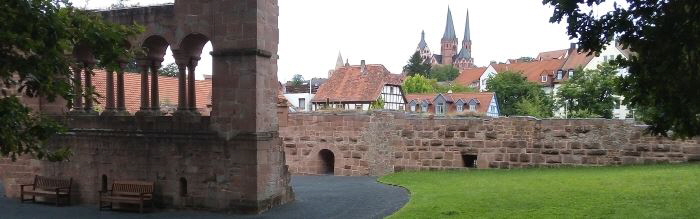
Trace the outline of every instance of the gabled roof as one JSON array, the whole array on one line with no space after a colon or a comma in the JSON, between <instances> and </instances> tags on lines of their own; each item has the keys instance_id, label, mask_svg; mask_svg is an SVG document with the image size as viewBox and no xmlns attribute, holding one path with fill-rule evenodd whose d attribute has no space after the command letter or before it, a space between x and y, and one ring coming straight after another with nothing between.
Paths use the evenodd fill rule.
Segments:
<instances>
[{"instance_id":1,"label":"gabled roof","mask_svg":"<svg viewBox=\"0 0 700 219\"><path fill-rule=\"evenodd\" d=\"M418 94L414 94L406 95L406 97L409 102L414 100L421 101L426 101L431 104L439 95L443 95L444 97L449 98L449 102L454 103L460 100L465 103L469 103L471 101L478 101L477 112L481 112L486 113L489 109L489 105L494 98L495 94L490 92L482 92L478 93L460 93L442 94L434 93Z\"/></svg>"},{"instance_id":2,"label":"gabled roof","mask_svg":"<svg viewBox=\"0 0 700 219\"><path fill-rule=\"evenodd\" d=\"M451 11L449 7L448 8L447 20L446 23L445 32L442 39L445 40L449 40L456 39L456 32L454 26L454 24Z\"/></svg>"},{"instance_id":3,"label":"gabled roof","mask_svg":"<svg viewBox=\"0 0 700 219\"><path fill-rule=\"evenodd\" d=\"M539 53L538 57L537 55L537 60L545 60L558 59L562 59L566 57L568 50L569 49L565 49L563 50L559 50L543 52Z\"/></svg>"},{"instance_id":4,"label":"gabled roof","mask_svg":"<svg viewBox=\"0 0 700 219\"><path fill-rule=\"evenodd\" d=\"M467 69L463 70L460 74L454 81L454 83L465 86L467 86L472 84L476 81L480 80L480 77L484 74L487 69L486 67L482 68L477 68Z\"/></svg>"},{"instance_id":5,"label":"gabled roof","mask_svg":"<svg viewBox=\"0 0 700 219\"><path fill-rule=\"evenodd\" d=\"M592 55L588 55L588 52L580 52L574 51L570 53L563 66L562 69L568 70L571 69L576 69L580 67L584 67L590 63L595 57Z\"/></svg>"},{"instance_id":6,"label":"gabled roof","mask_svg":"<svg viewBox=\"0 0 700 219\"><path fill-rule=\"evenodd\" d=\"M319 89L312 101L317 103L329 101L332 102L371 102L376 101L385 85L401 85L403 80L403 76L391 74L383 65L366 65L366 74L361 73L361 66L357 65L339 68Z\"/></svg>"},{"instance_id":7,"label":"gabled roof","mask_svg":"<svg viewBox=\"0 0 700 219\"><path fill-rule=\"evenodd\" d=\"M544 72L553 72L561 69L563 65L566 60L554 59L550 59L552 60L547 60L531 62L526 62L507 64L498 64L492 65L497 72L500 73L510 71L515 72L519 72L526 76L529 81L536 82L540 82L540 75Z\"/></svg>"},{"instance_id":8,"label":"gabled roof","mask_svg":"<svg viewBox=\"0 0 700 219\"><path fill-rule=\"evenodd\" d=\"M471 54L466 48L462 48L458 55L455 58L455 60L462 59L471 59Z\"/></svg>"}]
</instances>

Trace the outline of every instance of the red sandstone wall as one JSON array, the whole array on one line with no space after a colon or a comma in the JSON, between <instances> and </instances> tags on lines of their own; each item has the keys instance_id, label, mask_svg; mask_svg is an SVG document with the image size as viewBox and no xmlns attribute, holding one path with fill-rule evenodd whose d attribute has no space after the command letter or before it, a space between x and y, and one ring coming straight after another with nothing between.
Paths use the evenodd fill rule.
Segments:
<instances>
[{"instance_id":1,"label":"red sandstone wall","mask_svg":"<svg viewBox=\"0 0 700 219\"><path fill-rule=\"evenodd\" d=\"M290 114L287 122L288 126L280 129L284 140L286 157L291 172L297 174L319 174L323 163L319 155L320 150L329 148L335 155L335 175L382 175L393 171L410 170L427 170L464 168L463 155L477 155L477 168L513 168L547 166L605 165L671 163L700 161L700 140L673 140L666 138L643 135L644 127L627 123L621 120L538 120L530 118L471 119L465 118L430 118L405 117L405 114L381 112L372 114Z\"/></svg>"}]
</instances>

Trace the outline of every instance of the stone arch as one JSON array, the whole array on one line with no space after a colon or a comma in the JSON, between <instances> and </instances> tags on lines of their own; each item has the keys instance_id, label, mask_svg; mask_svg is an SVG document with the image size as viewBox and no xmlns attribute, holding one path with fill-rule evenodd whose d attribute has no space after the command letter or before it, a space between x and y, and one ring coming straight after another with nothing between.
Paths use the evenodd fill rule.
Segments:
<instances>
[{"instance_id":1,"label":"stone arch","mask_svg":"<svg viewBox=\"0 0 700 219\"><path fill-rule=\"evenodd\" d=\"M162 60L164 57L166 53L167 48L170 46L170 43L163 37L159 35L153 35L148 37L144 40L142 44L142 48L144 48L146 57L157 60Z\"/></svg>"},{"instance_id":2,"label":"stone arch","mask_svg":"<svg viewBox=\"0 0 700 219\"><path fill-rule=\"evenodd\" d=\"M336 160L335 155L331 150L327 149L323 149L319 151L318 155L317 155L320 161L319 166L319 173L321 174L334 175L335 171Z\"/></svg>"},{"instance_id":3,"label":"stone arch","mask_svg":"<svg viewBox=\"0 0 700 219\"><path fill-rule=\"evenodd\" d=\"M189 34L182 39L180 43L178 48L184 51L188 55L192 57L200 57L202 52L203 47L209 42L211 41L209 37L201 33L195 32Z\"/></svg>"}]
</instances>

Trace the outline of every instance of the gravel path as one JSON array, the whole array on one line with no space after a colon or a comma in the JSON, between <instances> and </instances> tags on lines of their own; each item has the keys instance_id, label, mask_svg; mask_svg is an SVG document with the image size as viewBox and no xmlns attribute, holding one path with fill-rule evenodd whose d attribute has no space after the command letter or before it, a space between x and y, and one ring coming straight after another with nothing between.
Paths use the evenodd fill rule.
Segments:
<instances>
[{"instance_id":1,"label":"gravel path","mask_svg":"<svg viewBox=\"0 0 700 219\"><path fill-rule=\"evenodd\" d=\"M375 177L306 176L293 176L292 182L296 195L296 201L274 209L261 215L233 215L203 212L175 211L164 211L142 214L127 212L98 211L97 206L86 206L54 207L49 205L35 204L22 204L16 199L8 199L3 196L2 186L0 186L0 219L29 218L45 219L80 218L97 218L102 219L121 218L148 219L171 218L200 218L204 219L235 218L249 219L270 218L279 218L290 219L295 218L344 219L383 218L398 210L408 202L409 198L407 191L401 188L389 186L377 182Z\"/></svg>"}]
</instances>

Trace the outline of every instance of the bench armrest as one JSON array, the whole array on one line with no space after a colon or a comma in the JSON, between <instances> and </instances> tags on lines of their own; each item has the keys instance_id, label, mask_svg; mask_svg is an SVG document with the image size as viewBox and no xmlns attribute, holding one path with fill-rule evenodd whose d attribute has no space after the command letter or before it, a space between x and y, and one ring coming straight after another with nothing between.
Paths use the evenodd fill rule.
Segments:
<instances>
[{"instance_id":1,"label":"bench armrest","mask_svg":"<svg viewBox=\"0 0 700 219\"><path fill-rule=\"evenodd\" d=\"M32 186L32 189L36 189L34 188L34 184L23 184L21 185L20 186L22 191L24 191L24 188L30 186Z\"/></svg>"}]
</instances>

